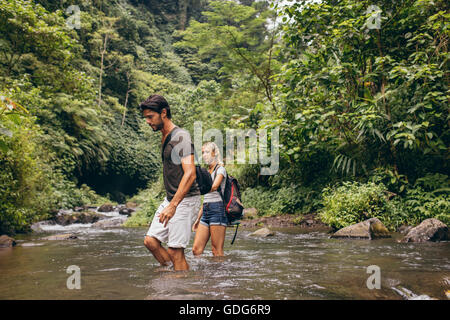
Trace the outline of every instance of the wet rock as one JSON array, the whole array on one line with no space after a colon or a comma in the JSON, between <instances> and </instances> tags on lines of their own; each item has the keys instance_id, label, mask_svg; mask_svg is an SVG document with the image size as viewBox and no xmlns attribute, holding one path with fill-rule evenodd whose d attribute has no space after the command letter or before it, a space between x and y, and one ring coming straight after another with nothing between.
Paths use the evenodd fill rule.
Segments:
<instances>
[{"instance_id":1,"label":"wet rock","mask_svg":"<svg viewBox=\"0 0 450 320\"><path fill-rule=\"evenodd\" d=\"M46 231L42 229L42 226L53 225L54 225L57 223L53 220L47 220L43 221L37 222L31 225L31 230L36 233L40 233Z\"/></svg>"},{"instance_id":2,"label":"wet rock","mask_svg":"<svg viewBox=\"0 0 450 320\"><path fill-rule=\"evenodd\" d=\"M114 211L114 206L111 204L103 204L103 205L99 207L97 211L100 212L110 212Z\"/></svg>"},{"instance_id":3,"label":"wet rock","mask_svg":"<svg viewBox=\"0 0 450 320\"><path fill-rule=\"evenodd\" d=\"M84 205L83 208L84 211L94 211L94 212L96 211L98 207L94 205Z\"/></svg>"},{"instance_id":4,"label":"wet rock","mask_svg":"<svg viewBox=\"0 0 450 320\"><path fill-rule=\"evenodd\" d=\"M126 206L126 208L132 209L136 209L138 206L138 204L134 202L127 202L125 206Z\"/></svg>"},{"instance_id":5,"label":"wet rock","mask_svg":"<svg viewBox=\"0 0 450 320\"><path fill-rule=\"evenodd\" d=\"M406 234L414 227L406 225L403 225L399 227L397 231L403 234Z\"/></svg>"},{"instance_id":6,"label":"wet rock","mask_svg":"<svg viewBox=\"0 0 450 320\"><path fill-rule=\"evenodd\" d=\"M391 236L389 231L388 230L380 220L376 218L371 218L370 220L369 218L370 224L370 229L371 239L382 238L390 238Z\"/></svg>"},{"instance_id":7,"label":"wet rock","mask_svg":"<svg viewBox=\"0 0 450 320\"><path fill-rule=\"evenodd\" d=\"M369 240L380 238L385 238L390 237L389 231L387 229L378 218L372 218L362 222L349 226L339 230L330 237L335 238L348 238L371 239Z\"/></svg>"},{"instance_id":8,"label":"wet rock","mask_svg":"<svg viewBox=\"0 0 450 320\"><path fill-rule=\"evenodd\" d=\"M450 240L449 228L444 223L437 219L433 218L430 218L423 221L417 226L411 229L401 241L402 242L424 242L431 241L436 242L441 241Z\"/></svg>"},{"instance_id":9,"label":"wet rock","mask_svg":"<svg viewBox=\"0 0 450 320\"><path fill-rule=\"evenodd\" d=\"M124 215L131 216L132 214L135 210L134 209L123 207L125 208L121 208L119 211L119 214Z\"/></svg>"},{"instance_id":10,"label":"wet rock","mask_svg":"<svg viewBox=\"0 0 450 320\"><path fill-rule=\"evenodd\" d=\"M265 237L274 236L275 234L274 232L267 228L261 228L250 234L250 236L254 236Z\"/></svg>"},{"instance_id":11,"label":"wet rock","mask_svg":"<svg viewBox=\"0 0 450 320\"><path fill-rule=\"evenodd\" d=\"M107 219L101 220L93 224L92 227L99 228L108 228L121 227L122 225L127 219L126 217L116 217L118 218Z\"/></svg>"},{"instance_id":12,"label":"wet rock","mask_svg":"<svg viewBox=\"0 0 450 320\"><path fill-rule=\"evenodd\" d=\"M78 206L74 208L73 209L74 212L91 211L95 211L97 210L97 206L91 205L85 205L81 206Z\"/></svg>"},{"instance_id":13,"label":"wet rock","mask_svg":"<svg viewBox=\"0 0 450 320\"><path fill-rule=\"evenodd\" d=\"M253 219L258 217L258 210L255 208L247 208L243 210L243 219Z\"/></svg>"},{"instance_id":14,"label":"wet rock","mask_svg":"<svg viewBox=\"0 0 450 320\"><path fill-rule=\"evenodd\" d=\"M74 211L71 209L60 209L57 214L60 215L68 214L72 214Z\"/></svg>"},{"instance_id":15,"label":"wet rock","mask_svg":"<svg viewBox=\"0 0 450 320\"><path fill-rule=\"evenodd\" d=\"M40 239L42 240L66 240L77 239L78 237L76 235L72 234L59 234L50 236L46 237Z\"/></svg>"},{"instance_id":16,"label":"wet rock","mask_svg":"<svg viewBox=\"0 0 450 320\"><path fill-rule=\"evenodd\" d=\"M0 248L3 247L12 247L16 245L16 240L6 235L2 235L1 237L0 235Z\"/></svg>"},{"instance_id":17,"label":"wet rock","mask_svg":"<svg viewBox=\"0 0 450 320\"><path fill-rule=\"evenodd\" d=\"M427 295L418 295L407 289L403 287L399 287L399 288L392 287L392 291L393 290L397 293L405 300L437 300Z\"/></svg>"},{"instance_id":18,"label":"wet rock","mask_svg":"<svg viewBox=\"0 0 450 320\"><path fill-rule=\"evenodd\" d=\"M105 218L105 216L90 211L86 211L84 212L76 212L69 214L59 214L53 219L56 223L64 226L75 223L80 223L84 224L89 223L94 223L100 220L101 219Z\"/></svg>"}]
</instances>

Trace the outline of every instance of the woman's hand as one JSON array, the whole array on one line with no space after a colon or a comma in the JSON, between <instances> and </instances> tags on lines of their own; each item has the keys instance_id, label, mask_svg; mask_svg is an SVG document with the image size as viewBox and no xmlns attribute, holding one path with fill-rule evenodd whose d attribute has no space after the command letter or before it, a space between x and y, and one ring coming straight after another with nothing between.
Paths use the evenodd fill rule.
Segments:
<instances>
[{"instance_id":1,"label":"woman's hand","mask_svg":"<svg viewBox=\"0 0 450 320\"><path fill-rule=\"evenodd\" d=\"M192 227L192 231L195 232L197 231L200 221L200 219L196 219L196 220Z\"/></svg>"},{"instance_id":2,"label":"woman's hand","mask_svg":"<svg viewBox=\"0 0 450 320\"><path fill-rule=\"evenodd\" d=\"M200 207L197 218L192 227L192 231L195 232L197 231L202 215L203 211L203 206L200 206Z\"/></svg>"}]
</instances>

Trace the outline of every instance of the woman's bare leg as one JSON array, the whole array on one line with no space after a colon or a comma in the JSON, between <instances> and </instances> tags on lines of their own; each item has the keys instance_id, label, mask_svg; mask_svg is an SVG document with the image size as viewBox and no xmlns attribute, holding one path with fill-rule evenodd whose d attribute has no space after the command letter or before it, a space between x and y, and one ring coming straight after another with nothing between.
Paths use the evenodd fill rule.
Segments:
<instances>
[{"instance_id":1,"label":"woman's bare leg","mask_svg":"<svg viewBox=\"0 0 450 320\"><path fill-rule=\"evenodd\" d=\"M193 253L196 257L197 256L202 254L205 248L210 236L210 232L209 227L206 226L200 223L196 232L193 245Z\"/></svg>"},{"instance_id":2,"label":"woman's bare leg","mask_svg":"<svg viewBox=\"0 0 450 320\"><path fill-rule=\"evenodd\" d=\"M217 225L214 225L210 226L211 239L212 251L214 256L224 256L224 252L223 250L225 238L226 228L225 226Z\"/></svg>"}]
</instances>

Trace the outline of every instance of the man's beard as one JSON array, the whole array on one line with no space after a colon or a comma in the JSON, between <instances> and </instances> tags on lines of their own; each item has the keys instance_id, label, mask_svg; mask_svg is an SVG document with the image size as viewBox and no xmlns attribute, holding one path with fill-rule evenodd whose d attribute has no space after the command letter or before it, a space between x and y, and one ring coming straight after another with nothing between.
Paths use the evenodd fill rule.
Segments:
<instances>
[{"instance_id":1,"label":"man's beard","mask_svg":"<svg viewBox=\"0 0 450 320\"><path fill-rule=\"evenodd\" d=\"M155 129L152 125L152 129L154 132L159 131L163 128L163 125L162 120L159 124L155 125Z\"/></svg>"}]
</instances>

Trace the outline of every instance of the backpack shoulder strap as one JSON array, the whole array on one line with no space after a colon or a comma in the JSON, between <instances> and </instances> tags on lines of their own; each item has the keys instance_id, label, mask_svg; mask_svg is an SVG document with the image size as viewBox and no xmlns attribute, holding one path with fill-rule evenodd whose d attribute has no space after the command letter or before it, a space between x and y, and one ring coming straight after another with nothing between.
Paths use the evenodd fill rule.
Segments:
<instances>
[{"instance_id":1,"label":"backpack shoulder strap","mask_svg":"<svg viewBox=\"0 0 450 320\"><path fill-rule=\"evenodd\" d=\"M215 179L217 175L217 171L220 167L219 164L216 164L216 165L212 173L214 174L214 176L213 181Z\"/></svg>"},{"instance_id":2,"label":"backpack shoulder strap","mask_svg":"<svg viewBox=\"0 0 450 320\"><path fill-rule=\"evenodd\" d=\"M213 181L213 183L217 175L217 171L220 167L224 167L217 164L213 172L214 176ZM217 190L223 201L224 194L223 196L221 189L221 186L220 184ZM224 178L225 180L225 177Z\"/></svg>"}]
</instances>

